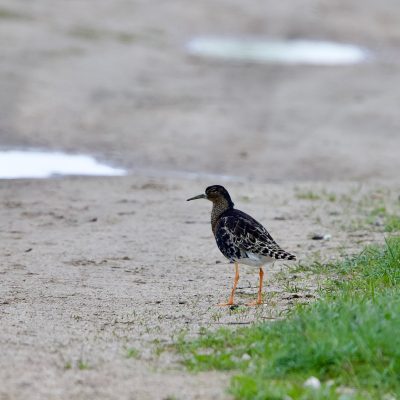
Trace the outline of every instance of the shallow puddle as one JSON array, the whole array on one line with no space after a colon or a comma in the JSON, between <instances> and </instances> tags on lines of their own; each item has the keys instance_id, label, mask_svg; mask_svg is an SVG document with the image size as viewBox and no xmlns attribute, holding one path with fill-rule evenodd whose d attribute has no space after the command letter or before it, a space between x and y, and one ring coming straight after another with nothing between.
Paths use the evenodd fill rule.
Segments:
<instances>
[{"instance_id":1,"label":"shallow puddle","mask_svg":"<svg viewBox=\"0 0 400 400\"><path fill-rule=\"evenodd\" d=\"M370 56L368 51L352 44L346 44L324 41L298 40L287 40L283 41L273 40L227 38L209 37L199 37L191 40L187 45L187 51L193 55L218 59L255 62L270 63L297 64L324 65L347 65L360 63L366 61Z\"/></svg>"},{"instance_id":2,"label":"shallow puddle","mask_svg":"<svg viewBox=\"0 0 400 400\"><path fill-rule=\"evenodd\" d=\"M124 169L116 168L100 163L90 156L86 155L73 155L60 152L28 151L23 151L11 150L9 151L0 151L0 179L35 178L47 178L60 175L78 175L82 176L86 175L95 176L119 176L127 174Z\"/></svg>"}]
</instances>

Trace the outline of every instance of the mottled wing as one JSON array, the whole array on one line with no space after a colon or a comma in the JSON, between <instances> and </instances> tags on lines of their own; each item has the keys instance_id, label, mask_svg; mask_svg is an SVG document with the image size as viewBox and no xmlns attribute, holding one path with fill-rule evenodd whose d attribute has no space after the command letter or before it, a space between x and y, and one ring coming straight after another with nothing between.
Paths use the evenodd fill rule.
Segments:
<instances>
[{"instance_id":1,"label":"mottled wing","mask_svg":"<svg viewBox=\"0 0 400 400\"><path fill-rule=\"evenodd\" d=\"M217 245L223 255L231 261L237 260L242 258L246 258L247 256L245 251L236 245L236 242L227 224L231 221L228 220L232 217L222 217L218 223L215 233L215 237Z\"/></svg>"},{"instance_id":2,"label":"mottled wing","mask_svg":"<svg viewBox=\"0 0 400 400\"><path fill-rule=\"evenodd\" d=\"M278 259L285 259L292 260L296 257L281 249L264 227L250 216L238 210L234 210L234 214L221 217L218 223L216 231L216 236L217 244L223 254L231 260L247 257L247 253L253 253Z\"/></svg>"}]
</instances>

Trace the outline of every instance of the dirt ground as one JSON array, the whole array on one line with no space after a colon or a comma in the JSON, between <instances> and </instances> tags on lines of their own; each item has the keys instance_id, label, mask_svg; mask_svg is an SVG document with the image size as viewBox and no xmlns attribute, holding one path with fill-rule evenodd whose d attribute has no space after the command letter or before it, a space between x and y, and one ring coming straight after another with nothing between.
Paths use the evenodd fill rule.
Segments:
<instances>
[{"instance_id":1,"label":"dirt ground","mask_svg":"<svg viewBox=\"0 0 400 400\"><path fill-rule=\"evenodd\" d=\"M382 220L368 220L368 211L384 202L390 212L399 212L400 124L398 109L400 102L400 57L396 50L400 40L400 8L395 0L357 2L353 1L292 1L204 1L191 4L184 1L80 0L67 2L0 0L0 145L4 148L40 148L92 154L100 159L128 169L129 176L118 178L77 178L0 181L0 347L0 399L225 399L229 375L218 373L191 374L185 371L174 352L165 349L181 335L197 335L200 329L242 325L282 317L295 301L309 301L318 295L319 277L295 275L282 263L266 273L265 305L255 310L242 307L235 311L214 306L229 295L233 271L216 248L209 224L210 203L204 202L185 203L186 198L201 193L208 184L225 184L238 207L263 222L281 246L297 254L302 264L356 252L366 243L384 240ZM220 62L189 57L184 46L193 37L207 34L326 39L355 43L370 49L375 57L369 63L348 67L299 67ZM248 267L242 270L237 302L243 304L256 294L257 272ZM330 240L311 240L314 234L330 234Z\"/></svg>"},{"instance_id":2,"label":"dirt ground","mask_svg":"<svg viewBox=\"0 0 400 400\"><path fill-rule=\"evenodd\" d=\"M207 182L170 179L163 181L136 176L123 178L75 178L29 181L3 181L1 188L1 255L0 316L1 320L0 399L52 398L63 399L105 398L132 399L228 399L224 392L228 377L222 374L192 375L184 371L173 352L164 350L182 335L195 336L202 328L215 329L223 325L235 327L259 321L280 318L295 301L312 301L321 282L318 277L301 278L301 273L278 278L283 266L276 264L267 274L264 306L257 308L242 307L233 311L215 306L228 297L234 271L216 248L209 224L210 203L203 201L187 203L185 199L202 191ZM301 263L328 259L355 251L370 241L384 241L381 229L364 224L365 210L357 206L376 197L392 198L396 192L377 191L374 185L335 184L335 192L326 192L332 188L321 184L246 184L245 195L243 183L230 183L229 187L238 207L247 211L266 224L279 244L298 255ZM241 271L237 300L241 305L255 297L257 289L257 271L248 266ZM315 241L310 238L316 233L332 235L330 240Z\"/></svg>"}]
</instances>

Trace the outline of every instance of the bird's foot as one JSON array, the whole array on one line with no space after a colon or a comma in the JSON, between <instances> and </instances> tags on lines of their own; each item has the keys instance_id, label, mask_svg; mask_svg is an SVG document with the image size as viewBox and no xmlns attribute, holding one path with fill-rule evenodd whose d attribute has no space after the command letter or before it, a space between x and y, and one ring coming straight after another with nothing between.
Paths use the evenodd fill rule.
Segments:
<instances>
[{"instance_id":1,"label":"bird's foot","mask_svg":"<svg viewBox=\"0 0 400 400\"><path fill-rule=\"evenodd\" d=\"M234 301L229 301L225 303L220 303L216 305L222 307L228 306L232 306L236 305L232 302Z\"/></svg>"},{"instance_id":2,"label":"bird's foot","mask_svg":"<svg viewBox=\"0 0 400 400\"><path fill-rule=\"evenodd\" d=\"M259 306L263 304L263 302L258 300L257 301L249 302L251 303L246 303L247 306Z\"/></svg>"}]
</instances>

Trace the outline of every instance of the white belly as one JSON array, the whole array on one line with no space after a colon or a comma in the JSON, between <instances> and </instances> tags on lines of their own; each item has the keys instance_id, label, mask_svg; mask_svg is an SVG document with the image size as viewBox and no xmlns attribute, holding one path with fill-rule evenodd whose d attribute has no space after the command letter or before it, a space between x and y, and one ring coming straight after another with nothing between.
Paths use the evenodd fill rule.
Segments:
<instances>
[{"instance_id":1,"label":"white belly","mask_svg":"<svg viewBox=\"0 0 400 400\"><path fill-rule=\"evenodd\" d=\"M248 257L239 259L236 261L240 264L244 264L246 265L260 267L264 265L273 263L275 260L274 258L253 253L249 252L247 254Z\"/></svg>"}]
</instances>

